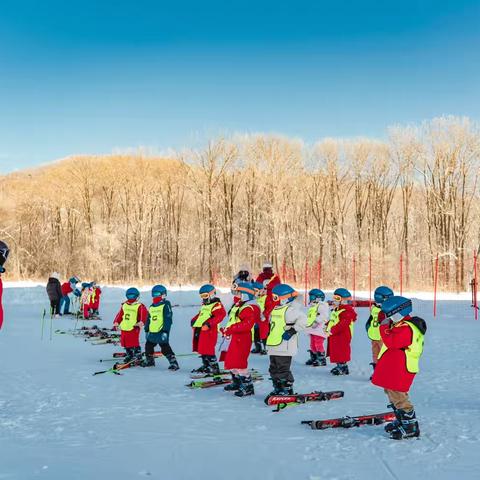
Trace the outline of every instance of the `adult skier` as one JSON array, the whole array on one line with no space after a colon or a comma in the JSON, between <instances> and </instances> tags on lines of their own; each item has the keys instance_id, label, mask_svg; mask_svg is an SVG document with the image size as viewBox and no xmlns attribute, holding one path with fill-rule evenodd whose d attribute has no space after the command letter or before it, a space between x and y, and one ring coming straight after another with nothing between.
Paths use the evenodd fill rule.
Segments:
<instances>
[{"instance_id":1,"label":"adult skier","mask_svg":"<svg viewBox=\"0 0 480 480\"><path fill-rule=\"evenodd\" d=\"M6 272L5 271L4 264L6 263L9 253L9 249L6 243L0 240L0 329L2 328L3 322L3 303L2 305L3 290L2 273Z\"/></svg>"},{"instance_id":2,"label":"adult skier","mask_svg":"<svg viewBox=\"0 0 480 480\"><path fill-rule=\"evenodd\" d=\"M357 315L351 304L352 297L350 292L344 288L338 288L334 291L333 298L333 303L335 307L331 312L329 321L326 328L326 332L328 336L327 355L330 359L330 362L338 364L331 370L332 375L348 375L349 371L347 363L351 360L351 340L353 335L354 323L356 321Z\"/></svg>"},{"instance_id":3,"label":"adult skier","mask_svg":"<svg viewBox=\"0 0 480 480\"><path fill-rule=\"evenodd\" d=\"M269 371L273 384L274 389L271 394L274 395L284 395L293 394L293 387L294 379L291 369L292 358L297 354L298 348L298 332L305 330L307 327L307 318L303 310L303 306L293 300L299 295L291 286L284 284L279 284L273 288L273 300L276 305L271 313L270 324L270 332L267 339L267 349L270 360L270 366Z\"/></svg>"},{"instance_id":4,"label":"adult skier","mask_svg":"<svg viewBox=\"0 0 480 480\"><path fill-rule=\"evenodd\" d=\"M144 366L149 367L155 365L154 352L154 348L158 343L162 353L169 362L168 370L178 370L179 366L174 353L169 343L169 339L173 316L172 308L170 301L166 299L167 295L167 289L162 285L155 285L152 289L152 304L149 308L149 313L145 327L146 336L145 353L146 357Z\"/></svg>"},{"instance_id":5,"label":"adult skier","mask_svg":"<svg viewBox=\"0 0 480 480\"><path fill-rule=\"evenodd\" d=\"M309 306L307 314L307 328L306 333L308 333L310 337L310 358L306 363L306 365L313 366L326 366L325 350L324 345L324 340L327 336L326 331L327 324L329 320L330 310L328 303L325 300L325 293L321 290L316 288L309 291Z\"/></svg>"},{"instance_id":6,"label":"adult skier","mask_svg":"<svg viewBox=\"0 0 480 480\"><path fill-rule=\"evenodd\" d=\"M269 262L265 262L263 265L262 272L257 276L256 282L263 284L266 290L266 298L264 311L264 315L268 322L270 320L270 315L272 311L276 304L273 299L273 288L281 283L280 277L273 272L273 265Z\"/></svg>"},{"instance_id":7,"label":"adult skier","mask_svg":"<svg viewBox=\"0 0 480 480\"><path fill-rule=\"evenodd\" d=\"M426 322L421 318L412 315L412 304L411 300L401 296L393 296L381 304L381 309L385 316L380 325L380 332L383 344L378 357L378 361L372 377L372 383L384 389L396 416L396 420L385 427L391 438L398 440L405 438L416 437L420 435L419 425L415 414L414 407L409 398L409 391L416 374L419 370L419 360L423 352L424 338L427 328Z\"/></svg>"},{"instance_id":8,"label":"adult skier","mask_svg":"<svg viewBox=\"0 0 480 480\"><path fill-rule=\"evenodd\" d=\"M60 277L58 273L54 271L49 278L47 283L46 290L50 301L51 311L51 317L58 317L60 314L60 302L62 297L62 293L60 281Z\"/></svg>"},{"instance_id":9,"label":"adult skier","mask_svg":"<svg viewBox=\"0 0 480 480\"><path fill-rule=\"evenodd\" d=\"M219 367L215 351L218 335L217 325L222 322L226 314L225 308L220 300L216 295L216 290L214 286L210 284L205 284L199 290L199 294L202 300L202 305L199 312L191 321L193 337L192 342L192 351L200 354L202 359L202 366L197 369L193 370L194 372L205 373L219 373Z\"/></svg>"}]
</instances>

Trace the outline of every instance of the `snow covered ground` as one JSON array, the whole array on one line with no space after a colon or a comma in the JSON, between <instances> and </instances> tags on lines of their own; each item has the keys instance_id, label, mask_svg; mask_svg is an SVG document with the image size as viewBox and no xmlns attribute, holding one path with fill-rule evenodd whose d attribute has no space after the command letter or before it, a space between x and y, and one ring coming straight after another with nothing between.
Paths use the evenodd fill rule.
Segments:
<instances>
[{"instance_id":1,"label":"snow covered ground","mask_svg":"<svg viewBox=\"0 0 480 480\"><path fill-rule=\"evenodd\" d=\"M367 309L358 309L359 318L353 343L353 358L350 377L331 377L328 368L305 367L307 338L301 337L302 352L294 360L295 389L300 392L343 389L346 396L341 400L303 405L274 414L262 401L272 387L268 380L256 384L256 396L238 399L220 388L193 391L186 388L190 370L200 363L196 357L179 358L181 371L168 372L166 359L158 359L156 368L126 370L122 376L106 375L92 376L92 372L103 369L100 358L109 358L118 346L96 346L70 335L55 335L49 340L49 320L41 342L41 313L47 304L43 287L11 287L4 290L5 323L0 335L0 479L131 479L147 477L165 480L196 479L200 480L241 479L282 480L434 478L438 480L478 478L480 470L480 433L477 422L480 414L479 323L474 321L469 301L443 300L439 302L437 319L432 319L432 301L414 300L415 313L427 319L429 328L420 370L411 393L421 425L421 439L396 442L387 438L381 426L342 430L312 431L299 423L305 419L318 419L386 411L386 398L382 391L369 383L370 346L363 327L368 314ZM190 352L190 319L196 311L191 305L199 303L195 291L179 290L171 293L170 300L181 307L175 307L172 346L177 353ZM109 327L123 297L123 289L105 288L102 307L103 325ZM251 365L265 374L268 370L268 357L251 356ZM54 320L54 328L72 328L75 322L70 319ZM142 299L147 303L150 297L144 292ZM222 297L229 303L229 294Z\"/></svg>"}]
</instances>

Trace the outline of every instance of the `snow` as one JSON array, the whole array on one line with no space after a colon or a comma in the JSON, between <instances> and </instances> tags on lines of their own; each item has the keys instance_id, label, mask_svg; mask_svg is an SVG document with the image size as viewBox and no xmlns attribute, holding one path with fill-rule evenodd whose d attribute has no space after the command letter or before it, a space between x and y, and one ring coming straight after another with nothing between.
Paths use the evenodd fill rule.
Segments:
<instances>
[{"instance_id":1,"label":"snow","mask_svg":"<svg viewBox=\"0 0 480 480\"><path fill-rule=\"evenodd\" d=\"M369 309L358 309L359 317L353 342L353 357L350 377L331 377L328 368L312 368L304 365L307 355L307 337L301 336L301 352L294 360L295 389L300 392L343 389L346 396L341 400L303 405L274 413L262 401L272 386L267 379L255 385L256 396L240 399L218 387L202 391L186 389L190 370L199 364L197 357L179 357L181 371L169 372L166 359L158 359L156 368L126 370L122 376L91 374L110 365L97 362L120 349L110 345L96 346L70 335L50 334L50 319L46 319L44 337L41 342L41 314L47 306L44 287L10 284L4 291L5 323L0 335L1 377L0 402L0 479L132 479L145 477L168 480L197 479L219 480L254 479L270 480L295 479L385 479L410 478L461 479L477 478L480 467L478 451L480 434L475 422L479 416L480 376L478 367L480 322L475 322L468 298L439 301L437 319L432 319L432 300L413 294L415 312L426 319L429 327L420 372L411 391L422 431L421 439L397 442L388 439L381 426L342 430L313 431L300 424L301 420L326 418L386 411L386 397L382 390L369 384L370 345L363 328ZM191 338L190 319L196 311L194 305L199 303L196 291L183 288L172 291L169 298L175 306L172 345L177 353L190 353ZM102 299L102 326L110 326L123 296L123 289L106 287ZM268 373L268 357L251 356L251 366ZM64 318L53 320L53 328L72 329L76 321ZM231 297L226 293L221 295L228 306ZM141 298L148 304L149 296L145 292Z\"/></svg>"}]
</instances>

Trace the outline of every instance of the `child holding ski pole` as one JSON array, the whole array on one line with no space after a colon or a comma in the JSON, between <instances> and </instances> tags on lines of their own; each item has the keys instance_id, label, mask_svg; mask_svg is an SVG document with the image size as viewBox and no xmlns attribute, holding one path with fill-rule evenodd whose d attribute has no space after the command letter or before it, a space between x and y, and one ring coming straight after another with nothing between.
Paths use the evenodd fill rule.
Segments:
<instances>
[{"instance_id":1,"label":"child holding ski pole","mask_svg":"<svg viewBox=\"0 0 480 480\"><path fill-rule=\"evenodd\" d=\"M137 288L129 288L126 292L126 296L127 300L122 305L114 320L113 330L120 328L121 334L121 345L125 348L126 354L124 359L125 363L132 361L135 357L140 364L142 357L140 345L140 328L145 325L148 315L148 311L144 305L138 301L140 294Z\"/></svg>"},{"instance_id":2,"label":"child holding ski pole","mask_svg":"<svg viewBox=\"0 0 480 480\"><path fill-rule=\"evenodd\" d=\"M396 416L396 420L386 426L385 430L390 434L390 438L398 440L405 438L416 437L420 435L419 425L415 414L414 407L409 398L409 391L416 374L419 370L419 360L423 352L424 338L427 328L426 322L421 318L412 315L412 300L399 296L393 296L382 304L381 308L385 318L381 321L380 330L383 345L378 356L378 362L372 377L372 383L384 389Z\"/></svg>"},{"instance_id":3,"label":"child holding ski pole","mask_svg":"<svg viewBox=\"0 0 480 480\"><path fill-rule=\"evenodd\" d=\"M149 308L149 313L145 328L146 335L145 356L146 356L144 366L148 367L155 366L154 352L154 348L157 344L160 346L162 354L166 357L170 365L168 369L174 371L180 369L174 353L169 343L169 337L173 316L171 304L166 298L167 294L167 289L162 285L155 285L152 290L152 304Z\"/></svg>"},{"instance_id":4,"label":"child holding ski pole","mask_svg":"<svg viewBox=\"0 0 480 480\"><path fill-rule=\"evenodd\" d=\"M325 332L326 327L329 320L329 316L330 310L327 302L325 302L325 295L323 291L319 289L312 289L309 293L309 307L307 315L307 328L306 333L308 333L310 337L310 358L306 363L306 365L313 366L326 366L325 350L324 345L324 339L328 336Z\"/></svg>"}]
</instances>

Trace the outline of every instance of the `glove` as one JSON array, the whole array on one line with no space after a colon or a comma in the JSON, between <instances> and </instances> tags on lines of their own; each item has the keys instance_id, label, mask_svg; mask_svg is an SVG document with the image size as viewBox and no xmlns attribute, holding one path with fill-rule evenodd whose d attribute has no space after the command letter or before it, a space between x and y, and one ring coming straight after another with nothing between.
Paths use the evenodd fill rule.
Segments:
<instances>
[{"instance_id":1,"label":"glove","mask_svg":"<svg viewBox=\"0 0 480 480\"><path fill-rule=\"evenodd\" d=\"M225 328L227 329L223 329L223 335L227 337L231 336L231 329L229 328Z\"/></svg>"},{"instance_id":2,"label":"glove","mask_svg":"<svg viewBox=\"0 0 480 480\"><path fill-rule=\"evenodd\" d=\"M295 329L294 328L290 328L290 329L285 331L282 336L282 340L288 341L297 333Z\"/></svg>"},{"instance_id":3,"label":"glove","mask_svg":"<svg viewBox=\"0 0 480 480\"><path fill-rule=\"evenodd\" d=\"M113 331L118 331L118 325L116 324L114 324L112 328Z\"/></svg>"},{"instance_id":4,"label":"glove","mask_svg":"<svg viewBox=\"0 0 480 480\"><path fill-rule=\"evenodd\" d=\"M204 323L201 328L202 331L206 331L210 330L211 327L208 321Z\"/></svg>"}]
</instances>

